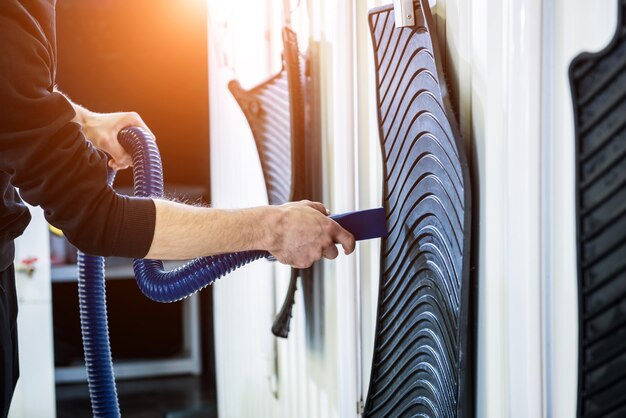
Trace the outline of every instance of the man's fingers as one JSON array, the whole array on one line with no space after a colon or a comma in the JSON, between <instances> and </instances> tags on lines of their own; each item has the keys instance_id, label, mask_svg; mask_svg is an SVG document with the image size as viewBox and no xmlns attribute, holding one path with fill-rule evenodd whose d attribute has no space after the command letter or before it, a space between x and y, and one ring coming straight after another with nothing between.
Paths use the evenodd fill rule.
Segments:
<instances>
[{"instance_id":1,"label":"man's fingers","mask_svg":"<svg viewBox=\"0 0 626 418\"><path fill-rule=\"evenodd\" d=\"M322 253L323 257L330 260L336 259L338 255L338 251L337 248L334 244L330 246L325 248Z\"/></svg>"},{"instance_id":2,"label":"man's fingers","mask_svg":"<svg viewBox=\"0 0 626 418\"><path fill-rule=\"evenodd\" d=\"M333 236L334 241L342 245L344 250L345 254L349 254L353 252L355 247L355 240L353 235L349 232L340 226L340 225L333 221L336 226Z\"/></svg>"},{"instance_id":3,"label":"man's fingers","mask_svg":"<svg viewBox=\"0 0 626 418\"><path fill-rule=\"evenodd\" d=\"M126 114L126 116L123 121L123 125L125 125L121 128L124 128L132 126L138 126L146 130L151 133L152 133L148 127L138 114L134 112L130 112Z\"/></svg>"},{"instance_id":4,"label":"man's fingers","mask_svg":"<svg viewBox=\"0 0 626 418\"><path fill-rule=\"evenodd\" d=\"M130 156L117 140L114 140L110 145L109 153L115 162L119 165L132 166L132 159Z\"/></svg>"},{"instance_id":5,"label":"man's fingers","mask_svg":"<svg viewBox=\"0 0 626 418\"><path fill-rule=\"evenodd\" d=\"M130 165L124 164L120 164L116 162L117 161L111 159L108 163L111 168L117 171L123 170L128 168L129 166Z\"/></svg>"},{"instance_id":6,"label":"man's fingers","mask_svg":"<svg viewBox=\"0 0 626 418\"><path fill-rule=\"evenodd\" d=\"M108 139L103 142L108 145L100 147L103 149L110 155L109 166L116 170L120 170L125 169L132 165L132 159L130 156L116 139Z\"/></svg>"},{"instance_id":7,"label":"man's fingers","mask_svg":"<svg viewBox=\"0 0 626 418\"><path fill-rule=\"evenodd\" d=\"M304 204L316 210L325 215L328 215L329 213L328 209L321 203L319 202L307 201L303 201Z\"/></svg>"}]
</instances>

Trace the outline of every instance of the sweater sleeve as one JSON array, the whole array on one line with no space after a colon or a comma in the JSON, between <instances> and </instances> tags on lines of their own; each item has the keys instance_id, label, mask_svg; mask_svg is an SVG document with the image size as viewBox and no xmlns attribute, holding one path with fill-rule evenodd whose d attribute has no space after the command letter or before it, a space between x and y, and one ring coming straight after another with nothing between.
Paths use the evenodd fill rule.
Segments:
<instances>
[{"instance_id":1,"label":"sweater sleeve","mask_svg":"<svg viewBox=\"0 0 626 418\"><path fill-rule=\"evenodd\" d=\"M53 53L45 37L18 20L0 16L0 125L0 171L8 173L14 186L18 188L23 199L32 205L42 207L48 222L62 230L70 241L82 251L90 254L107 256L111 255L140 258L146 255L150 247L154 233L156 210L153 200L119 195L107 184L107 156L102 152L95 149L82 133L78 124L71 122L75 113L70 103L61 94L54 92Z\"/></svg>"}]
</instances>

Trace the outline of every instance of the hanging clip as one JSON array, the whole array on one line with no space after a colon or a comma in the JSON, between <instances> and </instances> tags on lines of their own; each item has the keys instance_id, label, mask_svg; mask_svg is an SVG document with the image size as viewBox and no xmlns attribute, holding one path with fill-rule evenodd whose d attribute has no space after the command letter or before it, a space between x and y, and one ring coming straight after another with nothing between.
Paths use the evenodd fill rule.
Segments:
<instances>
[{"instance_id":1,"label":"hanging clip","mask_svg":"<svg viewBox=\"0 0 626 418\"><path fill-rule=\"evenodd\" d=\"M396 28L411 26L415 26L415 17L413 0L394 0L394 6L395 24Z\"/></svg>"}]
</instances>

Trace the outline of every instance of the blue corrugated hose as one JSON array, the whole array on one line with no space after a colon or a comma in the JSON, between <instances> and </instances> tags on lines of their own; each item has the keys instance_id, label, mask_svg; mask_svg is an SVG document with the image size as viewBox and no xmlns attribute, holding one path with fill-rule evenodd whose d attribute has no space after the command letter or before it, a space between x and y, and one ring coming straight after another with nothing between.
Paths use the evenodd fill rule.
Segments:
<instances>
[{"instance_id":1,"label":"blue corrugated hose","mask_svg":"<svg viewBox=\"0 0 626 418\"><path fill-rule=\"evenodd\" d=\"M120 412L114 377L108 331L105 291L104 258L79 253L78 261L79 271L79 297L82 332L91 401L94 417L120 417ZM148 298L160 302L174 302L185 298L209 285L214 281L235 269L255 260L270 256L262 250L234 253L198 258L172 271L165 271L160 260L134 259L134 271L139 288ZM163 193L163 179L160 155L154 138L147 130L136 127L122 129L118 136L119 141L132 157L135 195L146 197L161 197ZM367 211L338 215L334 218L354 234L357 239L365 239L386 235L385 211L381 208ZM113 184L114 172L109 177L109 183Z\"/></svg>"},{"instance_id":2,"label":"blue corrugated hose","mask_svg":"<svg viewBox=\"0 0 626 418\"><path fill-rule=\"evenodd\" d=\"M120 417L120 412L115 384L108 330L105 295L104 257L93 256L79 253L79 297L82 332L91 401L94 417ZM217 279L237 268L252 261L268 256L268 252L258 251L243 252L198 258L181 267L171 271L164 271L162 261L134 259L134 271L139 288L150 299L160 302L174 302L187 297L207 286ZM161 159L154 137L148 131L132 126L121 131L118 137L119 141L132 157L135 191L135 196L154 197L161 197L163 193L163 183ZM114 176L110 175L109 182L113 182Z\"/></svg>"}]
</instances>

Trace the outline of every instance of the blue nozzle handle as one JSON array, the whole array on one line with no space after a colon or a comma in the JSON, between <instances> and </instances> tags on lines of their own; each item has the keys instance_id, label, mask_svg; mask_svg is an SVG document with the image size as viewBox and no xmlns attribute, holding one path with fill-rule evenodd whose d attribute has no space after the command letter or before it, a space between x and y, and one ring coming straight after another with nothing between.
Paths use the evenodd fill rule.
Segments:
<instances>
[{"instance_id":1,"label":"blue nozzle handle","mask_svg":"<svg viewBox=\"0 0 626 418\"><path fill-rule=\"evenodd\" d=\"M376 238L382 238L387 237L388 233L386 221L386 214L384 208L376 208L345 213L341 214L331 215L332 219L345 229L352 233L356 240L358 241Z\"/></svg>"},{"instance_id":2,"label":"blue nozzle handle","mask_svg":"<svg viewBox=\"0 0 626 418\"><path fill-rule=\"evenodd\" d=\"M351 233L357 241L366 240L376 238L385 238L388 234L386 219L386 213L384 208L375 208L358 211L348 212L340 214L331 215L330 218L337 222L339 225ZM275 257L271 256L265 257L271 261L276 261Z\"/></svg>"}]
</instances>

